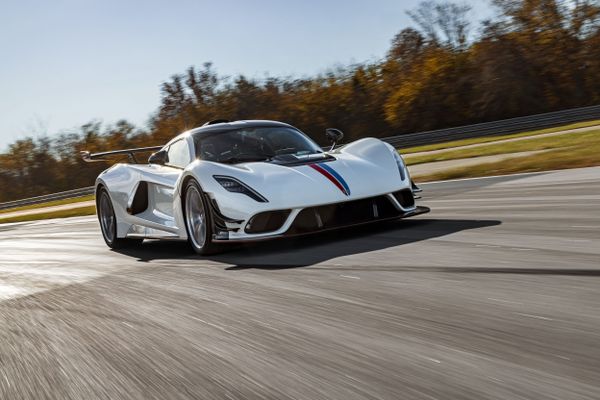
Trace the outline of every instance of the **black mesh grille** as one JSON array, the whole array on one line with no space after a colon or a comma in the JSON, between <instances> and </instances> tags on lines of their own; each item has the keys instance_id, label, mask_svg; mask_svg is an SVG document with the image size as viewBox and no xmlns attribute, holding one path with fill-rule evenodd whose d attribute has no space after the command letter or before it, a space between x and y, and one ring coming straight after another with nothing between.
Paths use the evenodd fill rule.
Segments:
<instances>
[{"instance_id":1,"label":"black mesh grille","mask_svg":"<svg viewBox=\"0 0 600 400\"><path fill-rule=\"evenodd\" d=\"M290 234L296 234L352 225L400 216L401 212L396 209L388 197L384 196L378 196L376 197L329 205L306 208L299 213L287 233Z\"/></svg>"},{"instance_id":2,"label":"black mesh grille","mask_svg":"<svg viewBox=\"0 0 600 400\"><path fill-rule=\"evenodd\" d=\"M399 203L405 208L412 208L415 204L415 203L414 197L412 191L409 189L403 189L405 190L398 191L393 193L394 196Z\"/></svg>"},{"instance_id":3,"label":"black mesh grille","mask_svg":"<svg viewBox=\"0 0 600 400\"><path fill-rule=\"evenodd\" d=\"M281 227L285 222L291 211L289 210L280 210L274 211L265 212L257 214L251 218L245 228L245 233L262 233L275 231L281 228Z\"/></svg>"}]
</instances>

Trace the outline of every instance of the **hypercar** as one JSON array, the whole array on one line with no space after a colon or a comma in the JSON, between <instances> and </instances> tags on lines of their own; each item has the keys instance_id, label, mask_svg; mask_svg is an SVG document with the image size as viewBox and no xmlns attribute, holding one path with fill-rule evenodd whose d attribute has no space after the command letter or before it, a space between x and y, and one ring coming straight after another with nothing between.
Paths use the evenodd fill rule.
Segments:
<instances>
[{"instance_id":1,"label":"hypercar","mask_svg":"<svg viewBox=\"0 0 600 400\"><path fill-rule=\"evenodd\" d=\"M107 160L110 155L127 154L133 163L116 163L101 173L95 183L97 214L104 240L109 247L116 248L133 245L148 238L186 240L198 254L210 254L220 251L226 243L262 240L306 234L384 220L409 217L428 212L429 208L415 205L416 192L420 190L412 181L403 159L394 147L376 138L365 138L343 145L338 145L344 133L332 128L325 130L332 147L324 149L298 129L286 123L263 120L224 121L216 120L180 134L163 146L119 150L97 153L81 152L85 161ZM135 155L144 151L155 151L145 163L137 163Z\"/></svg>"}]
</instances>

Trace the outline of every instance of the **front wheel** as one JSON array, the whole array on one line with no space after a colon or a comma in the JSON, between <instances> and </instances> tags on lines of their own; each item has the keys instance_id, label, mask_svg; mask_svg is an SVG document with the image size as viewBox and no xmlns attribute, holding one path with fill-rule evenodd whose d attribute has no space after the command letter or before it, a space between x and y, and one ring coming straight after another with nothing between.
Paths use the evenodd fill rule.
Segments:
<instances>
[{"instance_id":1,"label":"front wheel","mask_svg":"<svg viewBox=\"0 0 600 400\"><path fill-rule=\"evenodd\" d=\"M187 183L184 194L184 216L188 240L190 244L196 253L204 255L213 254L219 251L219 246L212 242L212 224L211 215L206 202L206 198L197 182L192 179Z\"/></svg>"},{"instance_id":2,"label":"front wheel","mask_svg":"<svg viewBox=\"0 0 600 400\"><path fill-rule=\"evenodd\" d=\"M104 240L110 248L115 249L124 248L139 244L144 240L141 239L117 238L117 221L109 194L106 189L102 187L98 192L96 202L97 210L97 214Z\"/></svg>"}]
</instances>

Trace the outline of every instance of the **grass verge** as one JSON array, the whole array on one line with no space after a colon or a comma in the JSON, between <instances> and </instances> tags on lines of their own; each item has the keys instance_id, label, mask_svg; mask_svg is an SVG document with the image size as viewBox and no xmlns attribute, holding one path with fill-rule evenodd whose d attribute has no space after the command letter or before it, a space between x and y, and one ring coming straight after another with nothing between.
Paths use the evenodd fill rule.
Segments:
<instances>
[{"instance_id":1,"label":"grass verge","mask_svg":"<svg viewBox=\"0 0 600 400\"><path fill-rule=\"evenodd\" d=\"M51 212L41 213L3 218L0 217L0 224L4 223L19 222L38 220L47 219L72 217L79 216L94 215L96 212L95 206L85 206L87 207L82 207L65 210L53 211Z\"/></svg>"},{"instance_id":2,"label":"grass verge","mask_svg":"<svg viewBox=\"0 0 600 400\"><path fill-rule=\"evenodd\" d=\"M546 150L563 149L567 152L571 149L575 149L592 147L597 150L600 149L600 127L599 129L579 134L532 138L517 141L486 145L472 148L449 150L438 153L412 157L408 154L405 158L408 165L414 165L438 161L442 161L469 158L502 154L507 154L527 151ZM551 157L548 152L541 157Z\"/></svg>"},{"instance_id":3,"label":"grass verge","mask_svg":"<svg viewBox=\"0 0 600 400\"><path fill-rule=\"evenodd\" d=\"M401 149L401 154L406 155L413 153L437 150L446 149L474 144L487 143L501 140L540 135L543 134L559 132L567 130L596 126L600 125L600 120L595 120L591 121L588 121L566 125L538 130L505 135L487 137L473 138L435 144L419 146L403 149Z\"/></svg>"},{"instance_id":4,"label":"grass verge","mask_svg":"<svg viewBox=\"0 0 600 400\"><path fill-rule=\"evenodd\" d=\"M419 176L417 180L421 182L462 178L491 176L498 175L505 175L514 173L533 172L596 166L600 166L600 158L598 155L600 151L600 134L598 139L595 143L583 144L577 146L565 147L534 155L496 162L466 167L459 167L428 175Z\"/></svg>"},{"instance_id":5,"label":"grass verge","mask_svg":"<svg viewBox=\"0 0 600 400\"><path fill-rule=\"evenodd\" d=\"M68 204L92 200L94 199L94 194L74 198L70 198L58 200L51 201L42 203L16 207L0 210L0 215L4 213L42 208L61 205Z\"/></svg>"}]
</instances>

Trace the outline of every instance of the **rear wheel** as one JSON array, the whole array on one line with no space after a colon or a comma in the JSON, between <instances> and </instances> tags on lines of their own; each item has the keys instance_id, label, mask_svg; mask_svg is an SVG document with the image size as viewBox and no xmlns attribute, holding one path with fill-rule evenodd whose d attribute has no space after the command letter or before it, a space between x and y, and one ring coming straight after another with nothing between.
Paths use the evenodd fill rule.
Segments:
<instances>
[{"instance_id":1,"label":"rear wheel","mask_svg":"<svg viewBox=\"0 0 600 400\"><path fill-rule=\"evenodd\" d=\"M193 249L199 254L205 255L217 253L220 249L218 245L212 242L212 221L206 198L199 185L195 180L191 179L186 186L184 194L184 216L188 240Z\"/></svg>"},{"instance_id":2,"label":"rear wheel","mask_svg":"<svg viewBox=\"0 0 600 400\"><path fill-rule=\"evenodd\" d=\"M105 188L101 188L98 192L96 201L97 209L97 214L104 240L109 247L114 249L123 248L139 244L144 240L141 239L117 238L117 221L109 194Z\"/></svg>"}]
</instances>

